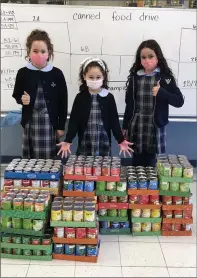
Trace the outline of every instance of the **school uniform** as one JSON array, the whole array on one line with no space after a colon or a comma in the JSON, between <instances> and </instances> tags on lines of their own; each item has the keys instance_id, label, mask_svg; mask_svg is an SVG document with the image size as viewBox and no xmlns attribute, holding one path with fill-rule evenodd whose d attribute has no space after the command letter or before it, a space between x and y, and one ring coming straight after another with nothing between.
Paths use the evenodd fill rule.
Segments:
<instances>
[{"instance_id":1,"label":"school uniform","mask_svg":"<svg viewBox=\"0 0 197 278\"><path fill-rule=\"evenodd\" d=\"M131 77L126 94L126 106L123 123L123 129L128 130L129 140L134 143L133 147L134 151L133 158L133 166L155 166L156 162L156 154L166 153L166 125L168 124L169 108L169 104L176 107L180 107L184 104L184 99L179 89L170 77L164 76L160 73L160 69L158 68L150 74L145 74L144 70L140 70ZM160 79L160 88L156 97L152 96L152 88L157 85L157 83Z\"/></svg>"},{"instance_id":2,"label":"school uniform","mask_svg":"<svg viewBox=\"0 0 197 278\"><path fill-rule=\"evenodd\" d=\"M112 94L108 92L105 88L100 93L96 94L90 94L88 90L81 92L76 96L72 109L69 123L68 130L65 141L71 143L76 135L78 135L78 144L77 155L96 155L107 156L111 154L111 130L115 138L120 145L124 140L119 122L118 114L116 105L115 100Z\"/></svg>"},{"instance_id":3,"label":"school uniform","mask_svg":"<svg viewBox=\"0 0 197 278\"><path fill-rule=\"evenodd\" d=\"M30 63L28 63L27 66L19 70L17 74L13 96L19 104L22 104L21 98L25 90L30 96L30 105L23 105L22 112L22 117L21 124L24 128L22 149L24 158L41 158L45 159L54 158L56 154L56 144L57 140L56 135L56 130L64 130L67 116L67 87L62 71L49 64L41 70L39 70Z\"/></svg>"}]
</instances>

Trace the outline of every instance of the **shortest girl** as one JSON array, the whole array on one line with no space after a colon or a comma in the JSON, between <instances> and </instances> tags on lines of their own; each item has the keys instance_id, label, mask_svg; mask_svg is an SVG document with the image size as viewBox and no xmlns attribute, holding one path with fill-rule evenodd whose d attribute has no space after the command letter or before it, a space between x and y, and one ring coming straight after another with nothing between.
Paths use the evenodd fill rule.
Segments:
<instances>
[{"instance_id":1,"label":"shortest girl","mask_svg":"<svg viewBox=\"0 0 197 278\"><path fill-rule=\"evenodd\" d=\"M58 154L62 153L62 157L66 157L68 152L71 153L70 148L72 141L78 132L78 144L77 155L94 156L109 156L111 153L111 130L120 147L120 155L123 151L125 157L126 152L130 155L132 149L128 146L133 144L125 140L120 126L117 109L114 97L108 90L108 69L106 64L103 60L95 58L88 58L82 62L79 75L80 83L79 93L76 97L73 105L69 123L68 130L65 142L63 142L57 145L61 147Z\"/></svg>"}]
</instances>

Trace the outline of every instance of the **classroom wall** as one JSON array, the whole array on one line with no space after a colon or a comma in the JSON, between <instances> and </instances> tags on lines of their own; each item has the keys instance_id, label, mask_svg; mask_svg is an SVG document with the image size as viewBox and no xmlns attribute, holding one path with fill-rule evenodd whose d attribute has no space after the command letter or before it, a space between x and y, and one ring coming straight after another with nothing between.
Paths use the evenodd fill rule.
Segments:
<instances>
[{"instance_id":1,"label":"classroom wall","mask_svg":"<svg viewBox=\"0 0 197 278\"><path fill-rule=\"evenodd\" d=\"M196 122L170 122L167 128L167 153L172 154L185 154L191 160L197 161L197 126ZM21 156L22 134L22 128L18 125L12 128L6 128L1 130L1 150L2 162L9 161L13 157ZM113 137L112 148L112 155L118 155L118 149L117 144ZM77 145L77 139L75 139L72 146L72 151L75 152Z\"/></svg>"}]
</instances>

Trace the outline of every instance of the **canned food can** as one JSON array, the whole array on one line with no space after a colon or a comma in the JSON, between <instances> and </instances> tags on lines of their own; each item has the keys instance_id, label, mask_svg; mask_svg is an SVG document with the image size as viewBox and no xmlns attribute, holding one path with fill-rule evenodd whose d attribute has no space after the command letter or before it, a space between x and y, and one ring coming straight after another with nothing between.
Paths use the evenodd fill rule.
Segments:
<instances>
[{"instance_id":1,"label":"canned food can","mask_svg":"<svg viewBox=\"0 0 197 278\"><path fill-rule=\"evenodd\" d=\"M102 216L107 216L107 209L99 209L98 212L99 215Z\"/></svg>"},{"instance_id":2,"label":"canned food can","mask_svg":"<svg viewBox=\"0 0 197 278\"><path fill-rule=\"evenodd\" d=\"M107 190L110 191L116 191L117 187L116 186L116 182L107 182Z\"/></svg>"},{"instance_id":3,"label":"canned food can","mask_svg":"<svg viewBox=\"0 0 197 278\"><path fill-rule=\"evenodd\" d=\"M60 238L64 238L64 227L55 227L54 230L55 237Z\"/></svg>"},{"instance_id":4,"label":"canned food can","mask_svg":"<svg viewBox=\"0 0 197 278\"><path fill-rule=\"evenodd\" d=\"M159 218L161 215L161 210L159 209L152 209L151 212L151 218Z\"/></svg>"},{"instance_id":5,"label":"canned food can","mask_svg":"<svg viewBox=\"0 0 197 278\"><path fill-rule=\"evenodd\" d=\"M145 218L150 218L151 216L151 210L149 209L142 209L142 217Z\"/></svg>"},{"instance_id":6,"label":"canned food can","mask_svg":"<svg viewBox=\"0 0 197 278\"><path fill-rule=\"evenodd\" d=\"M65 254L68 255L75 255L75 245L69 244L65 244Z\"/></svg>"},{"instance_id":7,"label":"canned food can","mask_svg":"<svg viewBox=\"0 0 197 278\"><path fill-rule=\"evenodd\" d=\"M49 188L50 186L50 181L48 180L42 180L41 183L41 187L44 188Z\"/></svg>"},{"instance_id":8,"label":"canned food can","mask_svg":"<svg viewBox=\"0 0 197 278\"><path fill-rule=\"evenodd\" d=\"M52 206L51 211L51 220L54 221L58 221L62 220L62 207L60 206Z\"/></svg>"},{"instance_id":9,"label":"canned food can","mask_svg":"<svg viewBox=\"0 0 197 278\"><path fill-rule=\"evenodd\" d=\"M14 186L17 187L21 187L22 185L22 180L20 179L14 179L13 182Z\"/></svg>"},{"instance_id":10,"label":"canned food can","mask_svg":"<svg viewBox=\"0 0 197 278\"><path fill-rule=\"evenodd\" d=\"M82 239L86 238L87 233L86 232L86 228L76 228L76 238L78 238Z\"/></svg>"},{"instance_id":11,"label":"canned food can","mask_svg":"<svg viewBox=\"0 0 197 278\"><path fill-rule=\"evenodd\" d=\"M174 218L183 218L183 212L180 210L174 210L173 213Z\"/></svg>"},{"instance_id":12,"label":"canned food can","mask_svg":"<svg viewBox=\"0 0 197 278\"><path fill-rule=\"evenodd\" d=\"M97 191L101 192L106 191L106 182L102 181L98 181L97 183L96 181L96 187Z\"/></svg>"},{"instance_id":13,"label":"canned food can","mask_svg":"<svg viewBox=\"0 0 197 278\"><path fill-rule=\"evenodd\" d=\"M118 197L118 203L127 203L128 201L128 196L120 196L122 197Z\"/></svg>"},{"instance_id":14,"label":"canned food can","mask_svg":"<svg viewBox=\"0 0 197 278\"><path fill-rule=\"evenodd\" d=\"M148 181L145 179L141 179L138 181L138 185L139 189L147 189L148 187Z\"/></svg>"},{"instance_id":15,"label":"canned food can","mask_svg":"<svg viewBox=\"0 0 197 278\"><path fill-rule=\"evenodd\" d=\"M22 225L23 221L22 223L23 219L19 218L12 218L12 228L15 229L22 229Z\"/></svg>"},{"instance_id":16,"label":"canned food can","mask_svg":"<svg viewBox=\"0 0 197 278\"><path fill-rule=\"evenodd\" d=\"M24 199L24 211L32 211L30 212L34 211L34 199L29 198L25 198L27 199Z\"/></svg>"},{"instance_id":17,"label":"canned food can","mask_svg":"<svg viewBox=\"0 0 197 278\"><path fill-rule=\"evenodd\" d=\"M32 187L35 188L39 188L41 185L41 181L39 180L32 180Z\"/></svg>"},{"instance_id":18,"label":"canned food can","mask_svg":"<svg viewBox=\"0 0 197 278\"><path fill-rule=\"evenodd\" d=\"M190 185L192 184L188 183L180 183L180 191L183 192L189 192L190 190Z\"/></svg>"},{"instance_id":19,"label":"canned food can","mask_svg":"<svg viewBox=\"0 0 197 278\"><path fill-rule=\"evenodd\" d=\"M161 223L157 222L159 223L152 223L152 231L155 232L162 230L161 229Z\"/></svg>"},{"instance_id":20,"label":"canned food can","mask_svg":"<svg viewBox=\"0 0 197 278\"><path fill-rule=\"evenodd\" d=\"M99 203L108 203L108 196L99 196Z\"/></svg>"},{"instance_id":21,"label":"canned food can","mask_svg":"<svg viewBox=\"0 0 197 278\"><path fill-rule=\"evenodd\" d=\"M17 248L13 248L15 249L12 249L12 254L15 255L22 255L22 249Z\"/></svg>"},{"instance_id":22,"label":"canned food can","mask_svg":"<svg viewBox=\"0 0 197 278\"><path fill-rule=\"evenodd\" d=\"M3 253L8 254L12 254L12 249L10 248L3 248Z\"/></svg>"},{"instance_id":23,"label":"canned food can","mask_svg":"<svg viewBox=\"0 0 197 278\"><path fill-rule=\"evenodd\" d=\"M4 197L6 198L2 198L1 204L1 208L4 210L11 210L12 208L13 199L10 197Z\"/></svg>"},{"instance_id":24,"label":"canned food can","mask_svg":"<svg viewBox=\"0 0 197 278\"><path fill-rule=\"evenodd\" d=\"M74 168L75 172L75 175L83 175L84 174L83 167L81 164L75 164L75 170Z\"/></svg>"},{"instance_id":25,"label":"canned food can","mask_svg":"<svg viewBox=\"0 0 197 278\"><path fill-rule=\"evenodd\" d=\"M86 256L86 245L76 245L76 256Z\"/></svg>"},{"instance_id":26,"label":"canned food can","mask_svg":"<svg viewBox=\"0 0 197 278\"><path fill-rule=\"evenodd\" d=\"M152 228L151 223L147 222L149 223L142 223L141 229L142 227L142 232L150 232L151 230L151 226Z\"/></svg>"},{"instance_id":27,"label":"canned food can","mask_svg":"<svg viewBox=\"0 0 197 278\"><path fill-rule=\"evenodd\" d=\"M172 231L180 231L181 229L181 224L179 223L175 223L173 224L172 225Z\"/></svg>"},{"instance_id":28,"label":"canned food can","mask_svg":"<svg viewBox=\"0 0 197 278\"><path fill-rule=\"evenodd\" d=\"M108 209L107 212L107 216L111 217L115 217L119 214L118 213L117 209Z\"/></svg>"},{"instance_id":29,"label":"canned food can","mask_svg":"<svg viewBox=\"0 0 197 278\"><path fill-rule=\"evenodd\" d=\"M94 181L85 181L84 184L84 191L87 192L93 192L94 190Z\"/></svg>"},{"instance_id":30,"label":"canned food can","mask_svg":"<svg viewBox=\"0 0 197 278\"><path fill-rule=\"evenodd\" d=\"M13 180L11 179L4 179L4 185L7 186L12 186L13 184Z\"/></svg>"},{"instance_id":31,"label":"canned food can","mask_svg":"<svg viewBox=\"0 0 197 278\"><path fill-rule=\"evenodd\" d=\"M40 250L33 250L33 256L42 256L42 251Z\"/></svg>"},{"instance_id":32,"label":"canned food can","mask_svg":"<svg viewBox=\"0 0 197 278\"><path fill-rule=\"evenodd\" d=\"M98 253L97 248L98 248L97 245L87 245L87 256L96 257L97 255L97 251Z\"/></svg>"},{"instance_id":33,"label":"canned food can","mask_svg":"<svg viewBox=\"0 0 197 278\"><path fill-rule=\"evenodd\" d=\"M172 224L170 223L163 223L162 226L162 231L172 231Z\"/></svg>"},{"instance_id":34,"label":"canned food can","mask_svg":"<svg viewBox=\"0 0 197 278\"><path fill-rule=\"evenodd\" d=\"M175 205L182 205L182 197L177 196L173 196L172 199L172 204Z\"/></svg>"},{"instance_id":35,"label":"canned food can","mask_svg":"<svg viewBox=\"0 0 197 278\"><path fill-rule=\"evenodd\" d=\"M109 196L109 202L112 203L117 203L117 199L119 199L115 196Z\"/></svg>"},{"instance_id":36,"label":"canned food can","mask_svg":"<svg viewBox=\"0 0 197 278\"><path fill-rule=\"evenodd\" d=\"M86 230L87 234L87 238L92 239L93 239L97 238L98 234L98 229L96 228L87 228Z\"/></svg>"},{"instance_id":37,"label":"canned food can","mask_svg":"<svg viewBox=\"0 0 197 278\"><path fill-rule=\"evenodd\" d=\"M138 183L136 179L134 178L129 178L128 181L128 188L131 189L137 189L138 187Z\"/></svg>"},{"instance_id":38,"label":"canned food can","mask_svg":"<svg viewBox=\"0 0 197 278\"><path fill-rule=\"evenodd\" d=\"M172 196L162 196L162 203L165 205L172 205Z\"/></svg>"},{"instance_id":39,"label":"canned food can","mask_svg":"<svg viewBox=\"0 0 197 278\"><path fill-rule=\"evenodd\" d=\"M23 255L26 256L31 256L32 254L32 250L27 249L23 249Z\"/></svg>"},{"instance_id":40,"label":"canned food can","mask_svg":"<svg viewBox=\"0 0 197 278\"><path fill-rule=\"evenodd\" d=\"M23 222L22 226L23 224L23 229L26 230L32 230L33 227L33 223L31 219L23 219L23 220L22 224Z\"/></svg>"},{"instance_id":41,"label":"canned food can","mask_svg":"<svg viewBox=\"0 0 197 278\"><path fill-rule=\"evenodd\" d=\"M9 234L2 234L1 241L4 243L11 243L12 241L12 236Z\"/></svg>"},{"instance_id":42,"label":"canned food can","mask_svg":"<svg viewBox=\"0 0 197 278\"><path fill-rule=\"evenodd\" d=\"M132 223L132 231L135 232L141 232L142 228L142 223Z\"/></svg>"},{"instance_id":43,"label":"canned food can","mask_svg":"<svg viewBox=\"0 0 197 278\"><path fill-rule=\"evenodd\" d=\"M84 182L82 181L74 181L74 191L81 191L82 192L84 188Z\"/></svg>"},{"instance_id":44,"label":"canned food can","mask_svg":"<svg viewBox=\"0 0 197 278\"><path fill-rule=\"evenodd\" d=\"M129 222L120 222L120 228L129 228L130 226Z\"/></svg>"},{"instance_id":45,"label":"canned food can","mask_svg":"<svg viewBox=\"0 0 197 278\"><path fill-rule=\"evenodd\" d=\"M64 229L66 238L75 238L76 236L76 228L71 228L67 227Z\"/></svg>"},{"instance_id":46,"label":"canned food can","mask_svg":"<svg viewBox=\"0 0 197 278\"><path fill-rule=\"evenodd\" d=\"M127 209L121 209L117 211L119 217L127 217Z\"/></svg>"},{"instance_id":47,"label":"canned food can","mask_svg":"<svg viewBox=\"0 0 197 278\"><path fill-rule=\"evenodd\" d=\"M91 163L84 166L84 175L89 176L91 176L93 172L92 164Z\"/></svg>"},{"instance_id":48,"label":"canned food can","mask_svg":"<svg viewBox=\"0 0 197 278\"><path fill-rule=\"evenodd\" d=\"M150 204L157 205L159 205L159 195L150 195Z\"/></svg>"},{"instance_id":49,"label":"canned food can","mask_svg":"<svg viewBox=\"0 0 197 278\"><path fill-rule=\"evenodd\" d=\"M142 210L140 209L132 209L132 216L135 217L140 217L142 212Z\"/></svg>"},{"instance_id":50,"label":"canned food can","mask_svg":"<svg viewBox=\"0 0 197 278\"><path fill-rule=\"evenodd\" d=\"M133 195L129 195L129 203L131 204L135 204L139 203L139 196L137 195L131 194Z\"/></svg>"},{"instance_id":51,"label":"canned food can","mask_svg":"<svg viewBox=\"0 0 197 278\"><path fill-rule=\"evenodd\" d=\"M122 179L120 182L117 182L117 191L123 192L127 190L127 181Z\"/></svg>"},{"instance_id":52,"label":"canned food can","mask_svg":"<svg viewBox=\"0 0 197 278\"><path fill-rule=\"evenodd\" d=\"M8 217L4 216L6 217L2 216L1 219L1 224L2 228L11 228L12 226L12 218Z\"/></svg>"},{"instance_id":53,"label":"canned food can","mask_svg":"<svg viewBox=\"0 0 197 278\"><path fill-rule=\"evenodd\" d=\"M22 242L22 237L19 235L13 235L12 238L12 243L19 244L23 243Z\"/></svg>"},{"instance_id":54,"label":"canned food can","mask_svg":"<svg viewBox=\"0 0 197 278\"><path fill-rule=\"evenodd\" d=\"M102 172L102 171L101 168L102 170L101 166L97 165L93 165L93 176L101 176Z\"/></svg>"},{"instance_id":55,"label":"canned food can","mask_svg":"<svg viewBox=\"0 0 197 278\"><path fill-rule=\"evenodd\" d=\"M24 235L23 237L22 235L22 244L31 244L31 237L29 236Z\"/></svg>"},{"instance_id":56,"label":"canned food can","mask_svg":"<svg viewBox=\"0 0 197 278\"><path fill-rule=\"evenodd\" d=\"M120 223L118 222L111 222L110 227L112 229L119 229L120 227Z\"/></svg>"},{"instance_id":57,"label":"canned food can","mask_svg":"<svg viewBox=\"0 0 197 278\"><path fill-rule=\"evenodd\" d=\"M44 227L44 221L42 220L33 220L33 230L36 231L42 231Z\"/></svg>"},{"instance_id":58,"label":"canned food can","mask_svg":"<svg viewBox=\"0 0 197 278\"><path fill-rule=\"evenodd\" d=\"M158 182L157 178L150 178L149 182L148 183L148 189L151 190L157 190L158 188Z\"/></svg>"},{"instance_id":59,"label":"canned food can","mask_svg":"<svg viewBox=\"0 0 197 278\"><path fill-rule=\"evenodd\" d=\"M64 182L63 189L67 191L73 191L73 181L68 180L64 180Z\"/></svg>"},{"instance_id":60,"label":"canned food can","mask_svg":"<svg viewBox=\"0 0 197 278\"><path fill-rule=\"evenodd\" d=\"M36 199L35 202L35 211L38 212L43 212L45 209L45 201L44 200Z\"/></svg>"},{"instance_id":61,"label":"canned food can","mask_svg":"<svg viewBox=\"0 0 197 278\"><path fill-rule=\"evenodd\" d=\"M172 210L163 210L163 218L172 218Z\"/></svg>"},{"instance_id":62,"label":"canned food can","mask_svg":"<svg viewBox=\"0 0 197 278\"><path fill-rule=\"evenodd\" d=\"M50 181L50 188L58 188L59 182L60 181Z\"/></svg>"},{"instance_id":63,"label":"canned food can","mask_svg":"<svg viewBox=\"0 0 197 278\"><path fill-rule=\"evenodd\" d=\"M34 245L41 245L41 237L32 237L31 244Z\"/></svg>"},{"instance_id":64,"label":"canned food can","mask_svg":"<svg viewBox=\"0 0 197 278\"><path fill-rule=\"evenodd\" d=\"M149 200L149 195L140 195L139 198L139 203L142 204L149 204L150 198Z\"/></svg>"},{"instance_id":65,"label":"canned food can","mask_svg":"<svg viewBox=\"0 0 197 278\"><path fill-rule=\"evenodd\" d=\"M53 250L55 254L64 254L64 244L58 244L54 243L53 246Z\"/></svg>"}]
</instances>

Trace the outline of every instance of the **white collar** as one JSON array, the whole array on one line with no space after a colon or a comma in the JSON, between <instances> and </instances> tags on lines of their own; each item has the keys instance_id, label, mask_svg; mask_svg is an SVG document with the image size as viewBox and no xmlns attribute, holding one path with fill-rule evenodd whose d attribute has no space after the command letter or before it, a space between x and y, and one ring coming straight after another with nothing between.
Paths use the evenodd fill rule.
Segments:
<instances>
[{"instance_id":1,"label":"white collar","mask_svg":"<svg viewBox=\"0 0 197 278\"><path fill-rule=\"evenodd\" d=\"M97 94L90 94L93 95L98 95L98 94L102 97L106 97L109 93L109 91L108 90L104 88L105 89L100 90L102 91Z\"/></svg>"},{"instance_id":2,"label":"white collar","mask_svg":"<svg viewBox=\"0 0 197 278\"><path fill-rule=\"evenodd\" d=\"M152 76L159 72L160 72L160 68L158 66L152 73L148 74L145 73L144 69L141 69L137 71L137 75L140 76Z\"/></svg>"},{"instance_id":3,"label":"white collar","mask_svg":"<svg viewBox=\"0 0 197 278\"><path fill-rule=\"evenodd\" d=\"M40 71L44 72L48 72L52 70L53 69L53 65L49 63L47 63L47 64L44 68L40 69L41 70ZM26 66L28 69L35 70L39 71L39 70L39 69L32 65L33 64L29 62Z\"/></svg>"}]
</instances>

